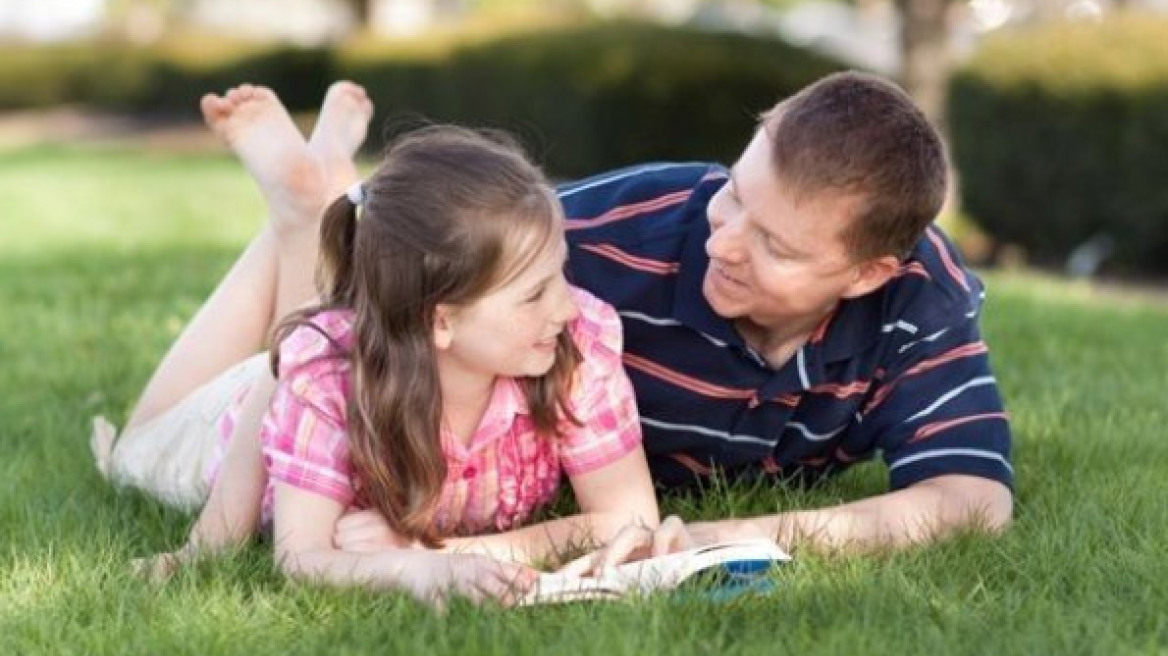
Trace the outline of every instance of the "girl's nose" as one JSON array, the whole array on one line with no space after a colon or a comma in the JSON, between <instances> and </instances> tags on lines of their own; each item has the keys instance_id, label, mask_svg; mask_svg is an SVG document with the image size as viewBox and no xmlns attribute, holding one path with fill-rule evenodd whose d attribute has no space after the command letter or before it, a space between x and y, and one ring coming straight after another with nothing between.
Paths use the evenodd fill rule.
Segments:
<instances>
[{"instance_id":1,"label":"girl's nose","mask_svg":"<svg viewBox=\"0 0 1168 656\"><path fill-rule=\"evenodd\" d=\"M571 322L579 316L579 309L569 286L565 280L561 278L561 283L557 285L557 298L556 311L554 315L556 321L565 324Z\"/></svg>"}]
</instances>

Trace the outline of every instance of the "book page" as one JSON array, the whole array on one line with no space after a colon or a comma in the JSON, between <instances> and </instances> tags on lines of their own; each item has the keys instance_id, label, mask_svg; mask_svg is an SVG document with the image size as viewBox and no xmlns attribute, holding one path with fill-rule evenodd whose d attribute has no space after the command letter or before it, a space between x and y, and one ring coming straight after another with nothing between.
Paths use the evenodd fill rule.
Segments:
<instances>
[{"instance_id":1,"label":"book page","mask_svg":"<svg viewBox=\"0 0 1168 656\"><path fill-rule=\"evenodd\" d=\"M541 574L534 589L522 603L522 605L620 598L632 593L647 594L653 591L674 588L693 575L719 565L724 565L732 570L756 572L764 571L773 565L790 560L790 556L771 541L763 539L715 544L620 565L599 577L572 577L554 573Z\"/></svg>"}]
</instances>

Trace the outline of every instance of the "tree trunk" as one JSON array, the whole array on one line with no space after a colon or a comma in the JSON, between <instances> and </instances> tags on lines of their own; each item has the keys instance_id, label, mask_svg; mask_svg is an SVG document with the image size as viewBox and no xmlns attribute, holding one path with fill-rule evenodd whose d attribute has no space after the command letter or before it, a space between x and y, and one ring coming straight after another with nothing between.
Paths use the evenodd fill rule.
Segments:
<instances>
[{"instance_id":1,"label":"tree trunk","mask_svg":"<svg viewBox=\"0 0 1168 656\"><path fill-rule=\"evenodd\" d=\"M948 50L948 13L953 0L894 0L901 19L900 41L901 53L901 83L929 119L944 132L944 109L946 88L951 68L950 56Z\"/></svg>"},{"instance_id":2,"label":"tree trunk","mask_svg":"<svg viewBox=\"0 0 1168 656\"><path fill-rule=\"evenodd\" d=\"M358 25L362 28L368 29L371 25L374 0L348 0L348 2L353 9L355 18Z\"/></svg>"}]
</instances>

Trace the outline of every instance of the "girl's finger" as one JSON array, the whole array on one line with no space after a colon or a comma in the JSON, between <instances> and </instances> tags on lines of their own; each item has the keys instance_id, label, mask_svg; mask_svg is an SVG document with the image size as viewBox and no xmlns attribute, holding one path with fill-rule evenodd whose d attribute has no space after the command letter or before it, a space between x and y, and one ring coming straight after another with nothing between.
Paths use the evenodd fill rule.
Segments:
<instances>
[{"instance_id":1,"label":"girl's finger","mask_svg":"<svg viewBox=\"0 0 1168 656\"><path fill-rule=\"evenodd\" d=\"M582 577L592 573L595 569L596 564L603 553L603 550L597 550L573 560L559 569L557 573L568 576L575 577Z\"/></svg>"},{"instance_id":2,"label":"girl's finger","mask_svg":"<svg viewBox=\"0 0 1168 656\"><path fill-rule=\"evenodd\" d=\"M619 531L606 547L599 552L599 556L595 572L602 572L628 560L636 552L650 546L652 542L652 531L646 527L634 525L628 525Z\"/></svg>"},{"instance_id":3,"label":"girl's finger","mask_svg":"<svg viewBox=\"0 0 1168 656\"><path fill-rule=\"evenodd\" d=\"M665 518L657 530L653 533L651 555L658 556L689 548L690 539L684 524L679 517L672 515Z\"/></svg>"}]
</instances>

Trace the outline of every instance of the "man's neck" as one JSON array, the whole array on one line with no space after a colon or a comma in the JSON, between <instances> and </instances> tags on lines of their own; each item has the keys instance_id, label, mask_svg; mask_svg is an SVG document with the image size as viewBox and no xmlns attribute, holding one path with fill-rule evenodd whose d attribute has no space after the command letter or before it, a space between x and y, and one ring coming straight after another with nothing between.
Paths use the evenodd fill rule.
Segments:
<instances>
[{"instance_id":1,"label":"man's neck","mask_svg":"<svg viewBox=\"0 0 1168 656\"><path fill-rule=\"evenodd\" d=\"M778 322L773 326L763 326L747 318L740 319L735 322L736 328L748 346L764 358L773 369L778 370L804 345L830 312L811 317L794 318Z\"/></svg>"}]
</instances>

